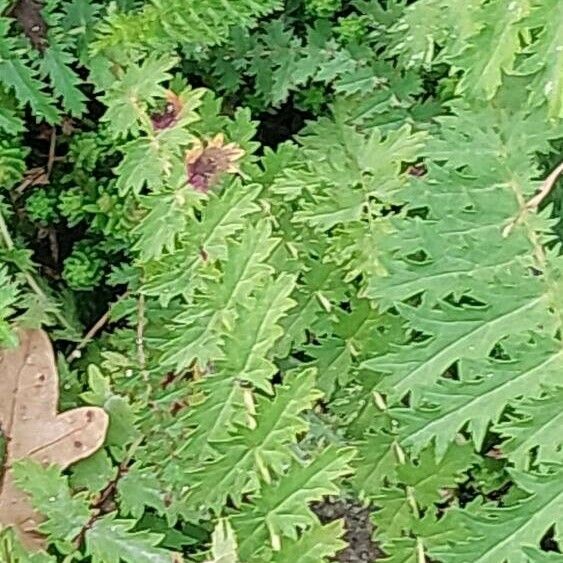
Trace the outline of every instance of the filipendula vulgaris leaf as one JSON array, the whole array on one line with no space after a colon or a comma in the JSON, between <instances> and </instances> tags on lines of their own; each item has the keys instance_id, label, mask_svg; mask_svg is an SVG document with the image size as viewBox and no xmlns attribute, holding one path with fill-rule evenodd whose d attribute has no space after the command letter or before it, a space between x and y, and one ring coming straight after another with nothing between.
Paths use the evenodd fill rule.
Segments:
<instances>
[{"instance_id":1,"label":"filipendula vulgaris leaf","mask_svg":"<svg viewBox=\"0 0 563 563\"><path fill-rule=\"evenodd\" d=\"M144 112L159 99L165 99L166 91L162 84L172 78L170 71L177 63L177 59L172 56L164 56L150 55L140 65L133 63L129 64L120 78L116 78L105 94L102 100L108 108L102 119L108 123L113 133L117 138L124 137L129 133L138 134Z\"/></svg>"},{"instance_id":2,"label":"filipendula vulgaris leaf","mask_svg":"<svg viewBox=\"0 0 563 563\"><path fill-rule=\"evenodd\" d=\"M512 73L517 56L521 50L521 31L520 22L529 12L530 0L514 0L507 3L502 0L495 0L483 6L478 16L480 20L481 25L477 32L467 39L468 46L450 60L455 68L463 69L464 73L458 84L458 92L471 98L479 99L483 98L489 100L493 98L501 84L503 72Z\"/></svg>"},{"instance_id":3,"label":"filipendula vulgaris leaf","mask_svg":"<svg viewBox=\"0 0 563 563\"><path fill-rule=\"evenodd\" d=\"M558 251L542 248L541 243L550 240L547 213L532 214L524 204L538 186L539 169L534 152L549 152L549 140L559 133L547 124L539 109L514 114L499 101L499 107L470 112L458 106L455 115L442 120L437 141L431 148L431 159L442 160L442 164L427 161L427 174L404 193L408 208L419 211L396 220L382 261L389 276L381 278L381 286L369 292L386 307L393 306L413 330L410 343L364 365L385 373L380 388L388 392L388 398L405 398L408 406L392 407L389 414L398 421L397 440L415 453L435 437L437 454L440 459L460 430L467 430L480 450L490 425L519 404L522 396L528 399L541 396L546 387L562 385L560 332L562 324ZM449 511L443 525L452 528L460 544L445 552L450 539L440 542L422 541L429 556L450 561L522 561L521 544L536 544L555 521L559 497L536 495L503 513L492 510ZM380 502L395 519L401 512L396 508L402 506L398 491L391 489L390 498ZM529 474L521 488L526 491L553 478L546 474L540 478ZM470 527L468 520L481 530L463 541L460 532ZM394 518L390 520L392 532L397 532ZM402 528L406 519L398 517L398 526ZM540 123L543 135L535 135ZM533 507L526 516L524 507ZM463 257L455 251L463 247Z\"/></svg>"},{"instance_id":4,"label":"filipendula vulgaris leaf","mask_svg":"<svg viewBox=\"0 0 563 563\"><path fill-rule=\"evenodd\" d=\"M111 480L115 478L117 469L108 454L105 450L100 450L88 458L77 463L71 468L70 485L75 490L86 489L91 492L98 493L104 489Z\"/></svg>"},{"instance_id":5,"label":"filipendula vulgaris leaf","mask_svg":"<svg viewBox=\"0 0 563 563\"><path fill-rule=\"evenodd\" d=\"M242 235L240 241L232 240L227 242L227 255L225 261L221 263L222 274L220 278L203 279L197 293L182 313L175 317L171 334L163 350L161 361L179 371L195 362L204 368L210 361L216 361L222 357L221 347L224 333L229 331L235 324L238 304L243 303L250 297L254 289L272 275L274 269L265 262L279 241L271 236L271 226L264 219L255 226L249 226Z\"/></svg>"},{"instance_id":6,"label":"filipendula vulgaris leaf","mask_svg":"<svg viewBox=\"0 0 563 563\"><path fill-rule=\"evenodd\" d=\"M7 137L0 140L0 184L3 190L7 190L21 180L26 169L25 157L28 151L20 144L18 138L11 138Z\"/></svg>"},{"instance_id":7,"label":"filipendula vulgaris leaf","mask_svg":"<svg viewBox=\"0 0 563 563\"><path fill-rule=\"evenodd\" d=\"M25 549L19 541L13 529L11 528L5 528L0 531L0 560L4 563L56 563L55 557L43 551L31 553Z\"/></svg>"},{"instance_id":8,"label":"filipendula vulgaris leaf","mask_svg":"<svg viewBox=\"0 0 563 563\"><path fill-rule=\"evenodd\" d=\"M445 500L450 489L455 489L458 483L466 480L466 470L479 460L468 443L452 444L448 450L442 457L438 458L433 444L428 445L416 460L407 458L404 451L392 437L386 434L380 433L365 441L374 447L378 445L377 439L385 441L387 451L380 445L380 455L362 449L360 444L360 458L355 462L359 470L352 480L354 488L363 496L367 497L376 508L373 517L378 530L378 538L383 549L393 561L417 561L426 546L436 533L435 519L436 504ZM396 539L409 535L414 541L403 542ZM449 534L448 529L440 529L438 525L439 534ZM377 476L369 474L370 467L374 470ZM371 461L370 457L373 461L366 465L364 461Z\"/></svg>"},{"instance_id":9,"label":"filipendula vulgaris leaf","mask_svg":"<svg viewBox=\"0 0 563 563\"><path fill-rule=\"evenodd\" d=\"M291 295L297 304L282 322L284 333L276 348L276 356L282 358L287 356L292 348L300 347L307 341L309 331L320 335L330 329L330 321L326 314L346 299L346 289L343 284L342 273L331 264L324 264L321 257L303 253L299 267L301 272L297 282L296 291ZM287 236L293 238L293 232ZM293 239L288 243L292 245Z\"/></svg>"},{"instance_id":10,"label":"filipendula vulgaris leaf","mask_svg":"<svg viewBox=\"0 0 563 563\"><path fill-rule=\"evenodd\" d=\"M563 387L545 387L541 395L537 398L523 399L512 402L514 412L510 414L508 420L495 425L495 429L503 437L502 452L514 465L517 469L527 470L534 466L546 467L550 464L563 461L561 428L563 423L563 413L559 407L563 400Z\"/></svg>"},{"instance_id":11,"label":"filipendula vulgaris leaf","mask_svg":"<svg viewBox=\"0 0 563 563\"><path fill-rule=\"evenodd\" d=\"M17 135L23 133L24 127L21 110L18 110L15 97L10 94L0 85L0 130L9 135Z\"/></svg>"},{"instance_id":12,"label":"filipendula vulgaris leaf","mask_svg":"<svg viewBox=\"0 0 563 563\"><path fill-rule=\"evenodd\" d=\"M351 298L349 304L350 312L345 312L336 308L327 329L328 334L326 338L318 338L319 344L304 346L305 352L313 358L313 364L317 367L319 374L319 387L329 398L337 386L346 387L352 376L353 369L366 357L370 357L385 348L382 327L387 320L386 316L373 309L367 300Z\"/></svg>"},{"instance_id":13,"label":"filipendula vulgaris leaf","mask_svg":"<svg viewBox=\"0 0 563 563\"><path fill-rule=\"evenodd\" d=\"M80 397L88 404L103 407L109 416L109 425L105 444L109 447L115 458L123 459L127 447L139 437L139 431L137 427L137 416L127 398L113 393L110 386L108 378L103 375L98 367L91 364L88 368L88 380L90 391L84 392Z\"/></svg>"},{"instance_id":14,"label":"filipendula vulgaris leaf","mask_svg":"<svg viewBox=\"0 0 563 563\"><path fill-rule=\"evenodd\" d=\"M155 534L145 530L134 532L135 520L129 520L117 519L113 513L97 519L85 533L86 552L92 559L92 563L118 563L122 562L129 563L178 563L182 561L181 557L177 554L159 547L158 544L162 541L163 535Z\"/></svg>"},{"instance_id":15,"label":"filipendula vulgaris leaf","mask_svg":"<svg viewBox=\"0 0 563 563\"><path fill-rule=\"evenodd\" d=\"M325 496L338 494L339 489L335 482L351 472L350 463L355 455L353 448L338 449L330 445L307 464L301 464L294 462L280 479L262 487L260 491L253 499L252 504L243 504L241 512L232 518L232 523L239 540L239 553L242 561L259 561L261 552L267 549L280 550L286 537L297 541L299 531L318 524L318 520L310 507L310 503L321 499Z\"/></svg>"},{"instance_id":16,"label":"filipendula vulgaris leaf","mask_svg":"<svg viewBox=\"0 0 563 563\"><path fill-rule=\"evenodd\" d=\"M524 56L517 66L517 72L533 76L528 86L530 99L533 104L542 103L546 98L548 105L548 116L553 119L563 118L563 51L561 47L563 34L563 4L555 0L536 0L531 3L530 15L521 22L524 29L537 30L539 36L524 51Z\"/></svg>"},{"instance_id":17,"label":"filipendula vulgaris leaf","mask_svg":"<svg viewBox=\"0 0 563 563\"><path fill-rule=\"evenodd\" d=\"M145 282L141 290L145 295L157 297L163 306L168 305L171 299L198 286L193 283L196 271L206 256L209 261L226 258L227 241L230 236L244 228L247 216L258 212L260 208L255 202L260 190L258 186L243 186L236 180L221 196L211 192L199 220L193 220L179 238L177 251L170 255L164 256L160 261L152 260L145 265Z\"/></svg>"},{"instance_id":18,"label":"filipendula vulgaris leaf","mask_svg":"<svg viewBox=\"0 0 563 563\"><path fill-rule=\"evenodd\" d=\"M13 346L17 345L17 338L15 333L12 329L9 321L16 311L14 307L19 302L20 290L18 285L8 273L7 268L0 266L0 346Z\"/></svg>"},{"instance_id":19,"label":"filipendula vulgaris leaf","mask_svg":"<svg viewBox=\"0 0 563 563\"><path fill-rule=\"evenodd\" d=\"M213 371L198 384L205 399L201 404L194 405L190 414L190 423L195 429L191 439L193 452L198 452L198 457L205 457L212 442L227 438L235 422L246 424L250 423L253 414L247 401L253 397L246 381L251 381L251 368L259 367L259 371L254 370L254 383L260 383L259 387L270 391L269 380L276 372L276 367L270 359L273 354L273 348L281 333L280 322L294 303L288 297L293 288L293 279L287 275L276 280L272 280L250 300L248 304L240 305L237 310L240 315L232 327L225 335L223 350L223 358L216 362ZM247 333L248 337L241 340L242 333Z\"/></svg>"},{"instance_id":20,"label":"filipendula vulgaris leaf","mask_svg":"<svg viewBox=\"0 0 563 563\"><path fill-rule=\"evenodd\" d=\"M47 28L46 41L46 47L42 52L39 61L39 68L41 75L49 79L56 97L61 98L64 109L74 116L79 117L83 114L86 107L87 98L78 87L81 83L80 78L72 66L75 61L74 51L75 47L75 37L69 34L63 29L62 20L64 15L58 2L49 0L43 8L42 13Z\"/></svg>"},{"instance_id":21,"label":"filipendula vulgaris leaf","mask_svg":"<svg viewBox=\"0 0 563 563\"><path fill-rule=\"evenodd\" d=\"M46 29L45 45L41 51L41 55L37 63L42 76L48 78L56 97L61 99L62 105L67 112L76 117L80 117L85 112L87 98L80 89L81 79L75 70L77 38L76 34L69 33L65 24L65 17L69 6L66 2L63 6L56 0L47 0L41 10L41 15L44 20Z\"/></svg>"},{"instance_id":22,"label":"filipendula vulgaris leaf","mask_svg":"<svg viewBox=\"0 0 563 563\"><path fill-rule=\"evenodd\" d=\"M444 544L429 550L430 556L456 563L471 561L477 563L491 563L495 562L518 563L526 560L523 551L524 547L539 547L540 540L549 529L554 525L556 537L560 534L561 516L563 509L563 482L561 465L555 465L550 473L540 475L511 471L516 485L528 495L522 500L511 506L500 508L492 504L482 504L476 500L466 510L454 509L446 516L445 526L450 518L458 530L463 530L465 537L450 545Z\"/></svg>"},{"instance_id":23,"label":"filipendula vulgaris leaf","mask_svg":"<svg viewBox=\"0 0 563 563\"><path fill-rule=\"evenodd\" d=\"M161 0L150 0L142 9L135 12L122 12L115 9L110 10L106 20L99 28L98 40L92 45L94 53L105 53L117 58L144 51L149 52L171 52L179 45L186 45L194 49L223 42L227 39L230 28L236 25L251 26L255 20L281 7L281 0L263 0L259 2L255 0L208 0L205 5L194 4L188 6L181 0L172 0L165 2Z\"/></svg>"},{"instance_id":24,"label":"filipendula vulgaris leaf","mask_svg":"<svg viewBox=\"0 0 563 563\"><path fill-rule=\"evenodd\" d=\"M27 44L9 36L13 20L4 16L0 16L0 82L5 89L14 93L20 107L28 104L32 111L38 118L43 119L50 123L54 123L58 120L59 114L52 100L44 91L44 85L38 78L38 73L29 63L29 59L24 55Z\"/></svg>"},{"instance_id":25,"label":"filipendula vulgaris leaf","mask_svg":"<svg viewBox=\"0 0 563 563\"><path fill-rule=\"evenodd\" d=\"M385 29L389 34L390 43L387 48L390 55L396 56L407 67L419 67L423 66L429 68L435 63L439 53L448 53L455 54L467 45L468 38L479 30L484 23L479 11L481 4L481 0L422 0L406 6L399 19L393 18L390 22L388 16L384 21Z\"/></svg>"},{"instance_id":26,"label":"filipendula vulgaris leaf","mask_svg":"<svg viewBox=\"0 0 563 563\"><path fill-rule=\"evenodd\" d=\"M69 65L73 62L73 58L71 54L63 50L56 43L50 45L42 55L40 66L42 74L49 76L51 82L54 90L62 99L63 106L71 115L79 117L85 112L87 98L78 87L80 83L80 78Z\"/></svg>"},{"instance_id":27,"label":"filipendula vulgaris leaf","mask_svg":"<svg viewBox=\"0 0 563 563\"><path fill-rule=\"evenodd\" d=\"M233 430L228 433L223 432L214 439L213 433L208 440L215 459L192 474L193 492L187 500L195 506L209 507L214 511L218 511L229 497L239 505L243 493L256 490L261 480L270 483L276 474L281 474L294 456L291 446L295 443L297 436L308 429L306 421L299 415L314 404L321 394L314 386L315 380L313 369L291 372L286 375L285 384L281 386L273 399L261 398L251 404L251 408L246 417L235 426L232 419L234 413L230 413L231 419L223 417L222 424ZM196 431L195 439L201 442L201 438ZM212 428L212 432L216 435L218 429ZM209 401L214 401L215 397L211 396ZM202 443L200 447L204 448L206 444ZM218 413L224 417L225 413Z\"/></svg>"},{"instance_id":28,"label":"filipendula vulgaris leaf","mask_svg":"<svg viewBox=\"0 0 563 563\"><path fill-rule=\"evenodd\" d=\"M219 519L212 534L211 559L205 561L205 563L238 563L237 543L235 534L228 519Z\"/></svg>"},{"instance_id":29,"label":"filipendula vulgaris leaf","mask_svg":"<svg viewBox=\"0 0 563 563\"><path fill-rule=\"evenodd\" d=\"M279 551L272 552L269 560L273 563L293 563L297 561L300 563L318 563L332 560L333 556L346 547L346 542L342 539L344 534L344 526L342 520L336 520L325 525L314 524L303 532L296 541L285 537Z\"/></svg>"},{"instance_id":30,"label":"filipendula vulgaris leaf","mask_svg":"<svg viewBox=\"0 0 563 563\"><path fill-rule=\"evenodd\" d=\"M345 266L346 273L345 282L361 277L367 279L381 273L378 250L385 233L386 223L379 220L382 204L386 202L395 201L397 193L407 180L401 166L402 162L415 160L422 146L425 135L421 133L412 133L408 124L388 133L385 139L380 129L374 128L369 136L359 133L353 128L340 122L324 119L311 126L301 138L307 165L321 183L316 185L303 184L298 210L294 211L293 220L297 225L303 223L318 232L334 231L325 259ZM330 145L326 146L326 139L331 139Z\"/></svg>"},{"instance_id":31,"label":"filipendula vulgaris leaf","mask_svg":"<svg viewBox=\"0 0 563 563\"><path fill-rule=\"evenodd\" d=\"M176 188L176 196L181 204L186 195L180 192L180 187L186 184L183 150L196 139L186 127L198 119L195 109L199 106L203 90L186 90L177 96L167 91L160 97L157 91L148 96L156 99L163 96L167 101L172 96L174 100L173 105L178 106L173 122L165 127L155 127L154 119L150 118L146 108L137 99L134 105L140 127L143 134L126 143L121 147L124 157L115 170L118 177L116 186L122 195L132 192L138 196L145 185L148 186L150 193L158 192L164 188L172 189Z\"/></svg>"},{"instance_id":32,"label":"filipendula vulgaris leaf","mask_svg":"<svg viewBox=\"0 0 563 563\"><path fill-rule=\"evenodd\" d=\"M55 466L43 467L38 463L28 459L19 461L14 466L14 473L16 485L28 494L35 509L45 517L45 521L39 526L39 530L51 542L56 543L63 551L68 551L73 540L81 531L90 518L90 511L86 495L80 495L72 496L67 477L63 476L60 468Z\"/></svg>"},{"instance_id":33,"label":"filipendula vulgaris leaf","mask_svg":"<svg viewBox=\"0 0 563 563\"><path fill-rule=\"evenodd\" d=\"M448 150L441 140L436 148L442 153L452 155L448 166L442 167L430 163L428 177L416 184L428 184L424 206L430 211L425 220L415 217L400 221L398 239L389 241L394 259L381 261L390 275L382 280L382 288L367 292L370 296L380 297L385 305L418 294L424 278L424 292L420 306L397 304L399 311L412 328L427 336L427 340L393 352L365 365L372 368L377 363L383 373L394 372L387 380L397 394L403 395L408 388L416 396L418 388L434 381L459 358L476 359L486 357L501 339L512 333L544 326L553 326L554 318L547 307L552 286L543 276L536 276L531 272L536 242L528 237L527 225L517 225L509 237L503 236L504 226L521 213L521 198L533 191L534 184L529 178L529 173L537 168L532 155L517 159L512 155L532 152L533 148L523 149L521 135L537 122L538 116L526 116L518 123L505 120L502 111L496 114L506 135L501 138L481 122L473 122L482 135L488 130L490 148L483 152L479 163L469 155L463 157L453 146ZM508 171L504 171L494 148L507 144ZM421 205L423 189L406 194L414 207ZM455 134L451 128L453 118L446 118L443 129L446 139ZM387 284L395 274L409 282L392 288ZM444 248L465 249L464 258L444 252ZM494 259L482 258L485 248L493 248ZM547 228L544 217L536 217L540 231ZM463 162L467 169L462 175L449 166L461 166ZM541 150L547 144L542 137L536 146ZM408 224L412 225L411 236L404 230ZM471 300L464 302L462 295L471 295ZM438 230L444 235L440 239L435 236ZM485 114L494 117L495 113L489 111ZM489 208L484 207L489 197ZM484 308L479 303L491 304ZM412 275L416 270L417 282ZM412 257L419 252L418 260ZM437 328L447 326L447 331Z\"/></svg>"},{"instance_id":34,"label":"filipendula vulgaris leaf","mask_svg":"<svg viewBox=\"0 0 563 563\"><path fill-rule=\"evenodd\" d=\"M162 491L158 480L152 469L143 469L140 464L133 464L128 470L126 474L120 478L117 487L119 504L122 514L126 516L130 515L137 519L141 517L145 511L146 507L153 508L157 513L162 515L166 511L164 495Z\"/></svg>"}]
</instances>

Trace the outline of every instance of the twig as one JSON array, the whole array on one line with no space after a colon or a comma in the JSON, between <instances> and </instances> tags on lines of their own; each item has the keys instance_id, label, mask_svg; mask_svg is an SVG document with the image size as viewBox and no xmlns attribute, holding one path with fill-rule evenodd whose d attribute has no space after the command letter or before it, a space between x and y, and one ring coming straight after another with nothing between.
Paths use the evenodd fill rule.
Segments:
<instances>
[{"instance_id":1,"label":"twig","mask_svg":"<svg viewBox=\"0 0 563 563\"><path fill-rule=\"evenodd\" d=\"M111 310L111 305L106 312L94 323L73 351L68 355L67 360L69 362L80 357L82 349L85 347L108 322ZM112 306L119 302L127 296L129 292L126 292L118 297L116 301L112 305Z\"/></svg>"},{"instance_id":2,"label":"twig","mask_svg":"<svg viewBox=\"0 0 563 563\"><path fill-rule=\"evenodd\" d=\"M68 363L69 362L80 357L82 349L90 342L93 338L102 328L107 322L109 318L110 310L108 309L96 322L88 331L86 334L76 347L67 358Z\"/></svg>"},{"instance_id":3,"label":"twig","mask_svg":"<svg viewBox=\"0 0 563 563\"><path fill-rule=\"evenodd\" d=\"M560 175L563 173L563 162L561 162L549 175L542 184L540 189L536 195L527 202L526 208L530 210L534 210L538 208L541 203L550 192L555 184Z\"/></svg>"},{"instance_id":4,"label":"twig","mask_svg":"<svg viewBox=\"0 0 563 563\"><path fill-rule=\"evenodd\" d=\"M84 541L86 533L99 518L104 515L103 506L107 500L111 498L115 493L120 479L127 473L130 464L136 451L145 439L145 436L141 436L134 441L129 447L127 454L117 468L116 476L108 482L107 486L101 491L98 497L90 506L91 513L90 517L75 538L73 542L77 549L80 549Z\"/></svg>"},{"instance_id":5,"label":"twig","mask_svg":"<svg viewBox=\"0 0 563 563\"><path fill-rule=\"evenodd\" d=\"M148 373L146 369L146 358L144 348L144 338L145 316L144 317L145 309L145 302L143 294L139 294L137 305L137 325L136 336L137 356L140 369L144 380L148 381Z\"/></svg>"},{"instance_id":6,"label":"twig","mask_svg":"<svg viewBox=\"0 0 563 563\"><path fill-rule=\"evenodd\" d=\"M559 177L563 172L563 162L561 162L548 176L541 185L537 193L526 203L524 205L516 217L502 230L502 235L505 239L508 236L525 213L532 211L536 211L545 198L548 196Z\"/></svg>"},{"instance_id":7,"label":"twig","mask_svg":"<svg viewBox=\"0 0 563 563\"><path fill-rule=\"evenodd\" d=\"M55 161L56 137L56 130L54 126L51 131L49 150L46 171L47 178L49 178Z\"/></svg>"},{"instance_id":8,"label":"twig","mask_svg":"<svg viewBox=\"0 0 563 563\"><path fill-rule=\"evenodd\" d=\"M44 185L48 182L48 179L44 168L40 167L41 168L35 168L28 171L26 176L18 186L11 191L15 194L15 199L19 198L28 187L33 186L37 184Z\"/></svg>"}]
</instances>

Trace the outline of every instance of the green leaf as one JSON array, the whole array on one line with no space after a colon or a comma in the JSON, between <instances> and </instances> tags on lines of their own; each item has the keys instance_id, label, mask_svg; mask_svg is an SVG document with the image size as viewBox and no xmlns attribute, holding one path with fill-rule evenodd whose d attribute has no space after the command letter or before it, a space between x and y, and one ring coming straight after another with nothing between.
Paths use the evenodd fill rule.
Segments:
<instances>
[{"instance_id":1,"label":"green leaf","mask_svg":"<svg viewBox=\"0 0 563 563\"><path fill-rule=\"evenodd\" d=\"M316 517L309 507L310 503L327 495L339 494L335 482L338 478L351 472L349 464L355 455L352 449L339 449L329 446L307 465L293 464L286 475L280 480L264 487L251 506L243 506L244 512L232 518L232 523L239 539L239 550L241 561L249 560L269 542L276 551L283 545L285 536L293 540L298 540L297 530L319 523Z\"/></svg>"},{"instance_id":2,"label":"green leaf","mask_svg":"<svg viewBox=\"0 0 563 563\"><path fill-rule=\"evenodd\" d=\"M85 533L86 553L92 557L92 563L118 563L122 561L126 563L173 563L178 562L177 555L170 551L157 547L164 536L158 534L154 534L147 531L131 531L135 524L135 520L126 520L116 519L114 514L110 514L98 519L94 523Z\"/></svg>"},{"instance_id":3,"label":"green leaf","mask_svg":"<svg viewBox=\"0 0 563 563\"><path fill-rule=\"evenodd\" d=\"M212 534L212 541L211 554L212 558L205 563L238 563L237 546L236 538L233 530L228 520L224 519L220 519L217 523Z\"/></svg>"},{"instance_id":4,"label":"green leaf","mask_svg":"<svg viewBox=\"0 0 563 563\"><path fill-rule=\"evenodd\" d=\"M246 428L240 426L234 435L225 434L224 426L233 428L233 413L225 410L225 405L221 405L223 410L218 412L214 405L217 398L212 394L209 401L214 407L206 421L200 414L200 424L212 426L201 426L194 436L195 444L202 449L201 439L206 436L215 452L215 459L194 473L192 480L197 487L190 496L190 502L195 506L204 504L218 510L229 496L238 504L244 491L256 489L260 480L270 483L275 475L283 473L286 466L295 456L291 447L296 441L296 437L307 429L307 424L300 414L311 407L321 394L314 386L314 371L309 369L302 372L290 372L273 400L261 398L245 416ZM199 408L206 411L208 405L204 402ZM215 437L219 432L220 441Z\"/></svg>"},{"instance_id":5,"label":"green leaf","mask_svg":"<svg viewBox=\"0 0 563 563\"><path fill-rule=\"evenodd\" d=\"M546 389L540 397L523 399L512 403L514 411L510 416L509 420L496 425L496 429L504 439L501 448L503 453L519 469L528 469L533 465L541 465L548 464L561 460L561 451L563 443L560 430L563 422L563 413L560 408L563 400L563 387L552 389Z\"/></svg>"},{"instance_id":6,"label":"green leaf","mask_svg":"<svg viewBox=\"0 0 563 563\"><path fill-rule=\"evenodd\" d=\"M528 546L538 546L542 537L551 526L555 525L556 533L559 533L560 518L563 508L563 486L562 471L560 467L555 467L553 473L545 475L525 474L518 472L512 473L517 485L530 496L513 506L503 508L475 503L466 511L455 509L449 517L453 519L458 529L461 525L465 531L466 539L449 548L431 549L431 556L454 563L470 561L477 563L513 563L525 561L523 549Z\"/></svg>"},{"instance_id":7,"label":"green leaf","mask_svg":"<svg viewBox=\"0 0 563 563\"><path fill-rule=\"evenodd\" d=\"M21 544L17 538L12 528L7 528L0 531L0 560L6 563L56 563L56 559L52 556L43 551L31 552L27 551Z\"/></svg>"},{"instance_id":8,"label":"green leaf","mask_svg":"<svg viewBox=\"0 0 563 563\"><path fill-rule=\"evenodd\" d=\"M61 475L61 469L55 466L44 468L39 463L29 460L23 460L14 463L14 474L16 485L30 495L34 508L46 517L45 521L39 525L39 530L55 543L63 542L68 544L78 535L88 522L91 515L87 500L84 496L71 496L67 478Z\"/></svg>"},{"instance_id":9,"label":"green leaf","mask_svg":"<svg viewBox=\"0 0 563 563\"><path fill-rule=\"evenodd\" d=\"M57 45L50 45L45 51L41 60L41 70L42 74L49 76L55 92L62 97L64 107L74 116L79 117L85 112L87 99L77 86L80 82L80 78L69 65L72 63L72 56Z\"/></svg>"},{"instance_id":10,"label":"green leaf","mask_svg":"<svg viewBox=\"0 0 563 563\"><path fill-rule=\"evenodd\" d=\"M50 123L55 123L58 119L59 115L52 101L43 90L43 86L41 82L36 79L33 72L20 61L16 60L5 59L0 61L0 74L3 85L7 88L13 90L20 103L29 105L36 116L43 118Z\"/></svg>"},{"instance_id":11,"label":"green leaf","mask_svg":"<svg viewBox=\"0 0 563 563\"><path fill-rule=\"evenodd\" d=\"M85 392L81 396L84 401L89 404L103 407L109 416L109 425L105 443L108 447L115 448L116 452L122 452L124 447L132 442L138 437L139 432L136 426L137 417L133 409L128 400L124 397L114 394L111 390L108 378L104 376L96 365L90 365L88 369L88 380L91 391Z\"/></svg>"},{"instance_id":12,"label":"green leaf","mask_svg":"<svg viewBox=\"0 0 563 563\"><path fill-rule=\"evenodd\" d=\"M453 65L466 71L458 84L458 92L474 98L492 99L501 84L502 78L502 73L511 73L514 69L516 58L521 49L520 35L521 31L519 24L529 11L529 0L513 0L507 4L504 0L494 0L483 6L480 18L483 24L480 30L468 39L468 46L452 59Z\"/></svg>"},{"instance_id":13,"label":"green leaf","mask_svg":"<svg viewBox=\"0 0 563 563\"><path fill-rule=\"evenodd\" d=\"M274 552L271 561L273 563L318 563L327 561L339 551L345 548L347 544L342 538L344 531L343 520L336 520L325 525L315 524L304 532L297 540L285 539L282 544L281 550Z\"/></svg>"},{"instance_id":14,"label":"green leaf","mask_svg":"<svg viewBox=\"0 0 563 563\"><path fill-rule=\"evenodd\" d=\"M116 137L124 137L130 132L135 133L139 132L139 122L143 117L148 105L153 104L156 99L165 98L165 90L161 83L171 79L170 69L176 64L177 60L174 56L158 56L154 54L149 56L139 65L133 63L128 66L120 80L115 80L103 99L108 108L102 119L107 122Z\"/></svg>"},{"instance_id":15,"label":"green leaf","mask_svg":"<svg viewBox=\"0 0 563 563\"><path fill-rule=\"evenodd\" d=\"M561 38L563 34L563 5L558 0L536 0L531 3L531 13L522 23L523 27L539 31L537 39L524 50L525 57L517 67L518 72L528 75L533 74L533 77L528 86L531 103L537 104L547 98L549 118L556 119L563 117L563 49L561 49Z\"/></svg>"},{"instance_id":16,"label":"green leaf","mask_svg":"<svg viewBox=\"0 0 563 563\"><path fill-rule=\"evenodd\" d=\"M104 450L99 450L91 456L74 464L71 469L70 484L75 489L86 489L93 492L98 492L105 488L111 480L115 478L116 470L111 459Z\"/></svg>"},{"instance_id":17,"label":"green leaf","mask_svg":"<svg viewBox=\"0 0 563 563\"><path fill-rule=\"evenodd\" d=\"M154 508L160 514L164 513L166 508L165 506L164 497L156 477L150 470L144 469L138 464L134 464L118 482L117 488L120 508L125 516L130 515L137 519L141 517L145 511L146 507Z\"/></svg>"}]
</instances>

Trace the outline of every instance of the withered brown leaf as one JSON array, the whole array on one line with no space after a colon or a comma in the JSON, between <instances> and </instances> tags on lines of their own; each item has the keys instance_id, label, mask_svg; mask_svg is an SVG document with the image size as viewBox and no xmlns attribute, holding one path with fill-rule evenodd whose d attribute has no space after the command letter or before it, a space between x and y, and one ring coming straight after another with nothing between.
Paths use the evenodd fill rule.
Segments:
<instances>
[{"instance_id":1,"label":"withered brown leaf","mask_svg":"<svg viewBox=\"0 0 563 563\"><path fill-rule=\"evenodd\" d=\"M57 414L59 392L58 379L53 350L47 334L40 330L20 331L20 344L17 348L0 350L0 426L6 442L4 465L0 481L0 527L14 527L25 547L32 549L41 548L44 541L37 528L42 517L35 512L25 493L15 486L11 469L14 462L21 459L32 459L44 464L56 464L63 468L94 453L103 443L108 425L108 417L103 409L95 407L84 407Z\"/></svg>"}]
</instances>

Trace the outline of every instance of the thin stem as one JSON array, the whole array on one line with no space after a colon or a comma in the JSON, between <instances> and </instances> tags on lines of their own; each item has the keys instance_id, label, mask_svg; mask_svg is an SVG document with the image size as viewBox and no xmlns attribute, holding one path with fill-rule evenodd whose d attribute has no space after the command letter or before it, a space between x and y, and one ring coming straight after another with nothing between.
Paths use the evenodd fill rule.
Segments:
<instances>
[{"instance_id":1,"label":"thin stem","mask_svg":"<svg viewBox=\"0 0 563 563\"><path fill-rule=\"evenodd\" d=\"M539 206L549 194L553 188L560 175L563 174L563 162L561 162L547 177L542 183L537 193L527 202L523 204L521 209L516 218L515 218L507 225L505 227L502 232L503 237L507 237L518 223L522 220L523 216L528 212L532 211L536 211Z\"/></svg>"},{"instance_id":2,"label":"thin stem","mask_svg":"<svg viewBox=\"0 0 563 563\"><path fill-rule=\"evenodd\" d=\"M10 251L16 248L9 232L3 215L0 208L0 235L5 247ZM44 301L48 299L46 294L41 288L33 276L33 275L28 272L22 271L27 283L32 290ZM73 328L71 324L62 313L61 313L56 309L52 312L63 327L73 330Z\"/></svg>"},{"instance_id":3,"label":"thin stem","mask_svg":"<svg viewBox=\"0 0 563 563\"><path fill-rule=\"evenodd\" d=\"M148 381L148 372L146 369L146 359L144 347L144 329L146 320L145 319L145 300L144 295L140 293L137 302L137 324L136 335L137 357L142 376L145 381Z\"/></svg>"},{"instance_id":4,"label":"thin stem","mask_svg":"<svg viewBox=\"0 0 563 563\"><path fill-rule=\"evenodd\" d=\"M46 171L47 178L49 178L55 161L56 140L57 136L56 135L56 130L54 126L51 131L49 150Z\"/></svg>"},{"instance_id":5,"label":"thin stem","mask_svg":"<svg viewBox=\"0 0 563 563\"><path fill-rule=\"evenodd\" d=\"M111 312L111 307L128 296L128 292L126 292L118 297L114 304L109 307L106 311L91 327L73 351L71 352L67 358L69 362L80 357L81 356L81 352L107 323Z\"/></svg>"},{"instance_id":6,"label":"thin stem","mask_svg":"<svg viewBox=\"0 0 563 563\"><path fill-rule=\"evenodd\" d=\"M533 210L537 209L543 200L548 196L560 175L563 173L563 162L561 162L549 175L544 181L541 186L537 194L527 202L526 207L528 209Z\"/></svg>"}]
</instances>

